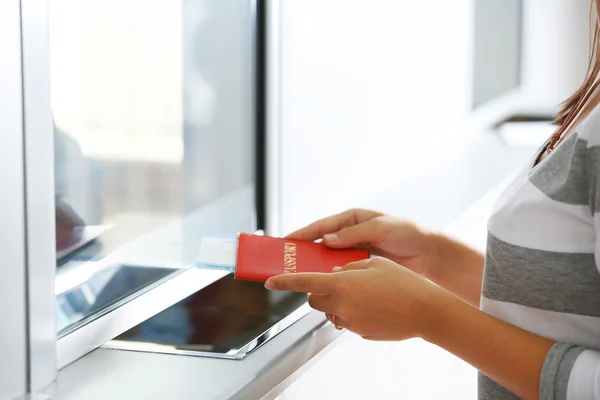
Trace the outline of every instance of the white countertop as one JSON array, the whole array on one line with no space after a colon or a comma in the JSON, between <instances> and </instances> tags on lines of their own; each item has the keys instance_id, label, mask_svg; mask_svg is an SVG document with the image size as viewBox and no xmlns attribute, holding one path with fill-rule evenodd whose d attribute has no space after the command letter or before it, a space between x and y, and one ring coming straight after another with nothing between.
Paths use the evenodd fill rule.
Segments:
<instances>
[{"instance_id":1,"label":"white countertop","mask_svg":"<svg viewBox=\"0 0 600 400\"><path fill-rule=\"evenodd\" d=\"M171 399L184 400L258 399L263 397L274 398L288 384L288 380L310 365L310 361L317 355L323 356L322 350L330 346L339 334L321 314L313 311L294 325L294 329L285 330L242 361L196 357L191 357L101 349L95 351L60 371L55 398L59 400L122 400L128 399L159 400Z\"/></svg>"}]
</instances>

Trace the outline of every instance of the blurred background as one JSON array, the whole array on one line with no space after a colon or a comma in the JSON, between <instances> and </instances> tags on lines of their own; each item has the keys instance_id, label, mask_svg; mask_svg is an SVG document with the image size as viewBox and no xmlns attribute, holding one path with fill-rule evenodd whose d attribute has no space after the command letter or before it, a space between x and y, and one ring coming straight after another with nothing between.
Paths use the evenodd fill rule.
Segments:
<instances>
[{"instance_id":1,"label":"blurred background","mask_svg":"<svg viewBox=\"0 0 600 400\"><path fill-rule=\"evenodd\" d=\"M351 207L363 206L421 219L426 223L449 222L463 208L521 164L551 131L547 124L559 106L581 83L587 67L589 39L589 0L490 0L426 1L282 0L282 178L282 230L286 232L319 217ZM542 120L542 124L504 125L499 131L493 128L509 119L528 121Z\"/></svg>"}]
</instances>

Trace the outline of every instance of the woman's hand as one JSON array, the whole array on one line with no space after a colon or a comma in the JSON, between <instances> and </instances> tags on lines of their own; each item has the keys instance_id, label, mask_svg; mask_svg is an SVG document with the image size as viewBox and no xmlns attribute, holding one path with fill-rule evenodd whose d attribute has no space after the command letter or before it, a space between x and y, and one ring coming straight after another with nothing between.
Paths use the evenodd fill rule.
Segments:
<instances>
[{"instance_id":1,"label":"woman's hand","mask_svg":"<svg viewBox=\"0 0 600 400\"><path fill-rule=\"evenodd\" d=\"M429 234L412 223L401 219L390 217L378 212L360 209L354 209L318 221L287 236L291 239L314 241L322 238L327 247L336 248L363 247L367 249L373 254L387 258L410 269L419 275L427 276L432 264L431 260L436 259L434 252L436 251L433 235Z\"/></svg>"},{"instance_id":2,"label":"woman's hand","mask_svg":"<svg viewBox=\"0 0 600 400\"><path fill-rule=\"evenodd\" d=\"M467 362L523 399L539 399L541 370L549 350L556 342L526 331L486 314L462 301L444 289L433 284L411 271L383 258L375 258L349 264L338 272L328 273L302 273L281 275L270 278L265 284L268 289L293 291L310 293L309 302L314 309L325 312L330 321L369 340L395 341L418 337L441 347Z\"/></svg>"},{"instance_id":3,"label":"woman's hand","mask_svg":"<svg viewBox=\"0 0 600 400\"><path fill-rule=\"evenodd\" d=\"M367 249L373 254L387 258L444 288L475 307L479 307L484 259L482 254L446 236L425 231L409 221L391 217L378 212L359 209L354 209L318 221L289 235L287 238L312 241L323 238L325 245L334 248L363 247Z\"/></svg>"},{"instance_id":4,"label":"woman's hand","mask_svg":"<svg viewBox=\"0 0 600 400\"><path fill-rule=\"evenodd\" d=\"M435 307L447 292L407 269L385 258L375 258L349 264L330 274L304 273L281 275L269 279L266 283L267 288L273 290L285 290L310 293L309 303L313 309L324 312L332 322L370 340L402 340L415 337L422 337L425 333L430 308Z\"/></svg>"}]
</instances>

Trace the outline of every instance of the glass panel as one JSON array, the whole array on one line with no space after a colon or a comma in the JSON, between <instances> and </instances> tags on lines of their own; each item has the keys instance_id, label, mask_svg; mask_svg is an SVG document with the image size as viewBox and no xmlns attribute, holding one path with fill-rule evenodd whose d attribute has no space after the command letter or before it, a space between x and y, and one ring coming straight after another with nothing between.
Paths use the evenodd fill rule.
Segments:
<instances>
[{"instance_id":1,"label":"glass panel","mask_svg":"<svg viewBox=\"0 0 600 400\"><path fill-rule=\"evenodd\" d=\"M60 331L65 332L128 300L144 289L188 267L193 263L201 236L205 234L230 234L254 229L253 159L254 127L252 1L240 0L50 0L50 38L52 101L55 141L57 283Z\"/></svg>"},{"instance_id":2,"label":"glass panel","mask_svg":"<svg viewBox=\"0 0 600 400\"><path fill-rule=\"evenodd\" d=\"M174 354L200 355L227 358L243 358L306 314L298 309L306 303L306 295L301 293L285 292L271 292L265 289L263 283L236 281L230 276L214 283L196 294L192 295L119 336L113 341L108 343L107 347Z\"/></svg>"},{"instance_id":3,"label":"glass panel","mask_svg":"<svg viewBox=\"0 0 600 400\"><path fill-rule=\"evenodd\" d=\"M135 294L139 294L173 274L173 270L168 268L159 268L155 267L147 268L143 266L128 266L124 265L98 269L83 280L70 287L61 287L57 294L58 322L59 335L63 335L76 328L82 323L87 322L94 317L98 317L116 307L125 299L131 299Z\"/></svg>"}]
</instances>

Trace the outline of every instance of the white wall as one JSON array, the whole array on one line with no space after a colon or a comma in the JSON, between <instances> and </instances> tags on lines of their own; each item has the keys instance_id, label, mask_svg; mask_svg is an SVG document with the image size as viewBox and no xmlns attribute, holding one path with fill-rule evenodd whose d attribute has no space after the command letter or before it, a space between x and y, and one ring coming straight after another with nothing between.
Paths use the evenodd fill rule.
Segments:
<instances>
[{"instance_id":1,"label":"white wall","mask_svg":"<svg viewBox=\"0 0 600 400\"><path fill-rule=\"evenodd\" d=\"M467 71L466 67L468 0L453 1L341 0L282 0L282 221L281 226L284 233L316 218L354 206L371 206L403 177L416 172L417 165L462 133L459 127L465 112Z\"/></svg>"},{"instance_id":2,"label":"white wall","mask_svg":"<svg viewBox=\"0 0 600 400\"><path fill-rule=\"evenodd\" d=\"M590 0L524 0L525 8L524 45L523 49L524 59L524 67L522 79L525 83L523 105L526 109L547 111L552 110L554 105L563 101L579 87L585 75L588 63L589 43Z\"/></svg>"},{"instance_id":3,"label":"white wall","mask_svg":"<svg viewBox=\"0 0 600 400\"><path fill-rule=\"evenodd\" d=\"M415 208L436 207L440 202L434 198L440 191L424 189L440 184L450 191L446 196L461 196L461 190L470 190L468 176L458 175L452 192L452 184L442 181L452 179L447 169L460 169L478 175L477 181L490 165L482 164L455 166L474 156L465 150L484 133L472 129L498 110L511 109L513 99L530 109L550 109L578 86L586 59L588 0L552 0L551 4L538 0L525 0L524 89L508 100L473 116L471 108L472 17L474 0L443 1L351 0L281 0L281 98L281 232L285 233L320 217L352 207L361 206L409 216ZM560 49L563 59L550 49Z\"/></svg>"}]
</instances>

